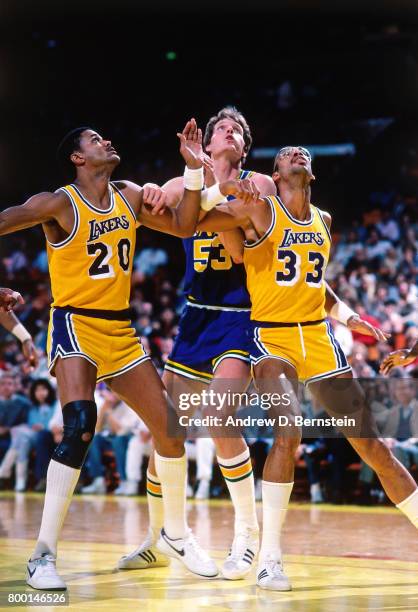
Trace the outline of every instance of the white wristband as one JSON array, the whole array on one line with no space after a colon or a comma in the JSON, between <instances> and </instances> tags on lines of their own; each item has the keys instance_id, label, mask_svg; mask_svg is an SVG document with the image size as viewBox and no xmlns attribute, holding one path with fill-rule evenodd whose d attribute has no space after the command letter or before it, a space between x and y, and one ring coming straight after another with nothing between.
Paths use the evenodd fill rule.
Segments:
<instances>
[{"instance_id":1,"label":"white wristband","mask_svg":"<svg viewBox=\"0 0 418 612\"><path fill-rule=\"evenodd\" d=\"M345 325L347 325L348 320L353 316L360 316L343 302L341 300L337 300L336 304L334 304L329 313L331 317L337 320Z\"/></svg>"},{"instance_id":2,"label":"white wristband","mask_svg":"<svg viewBox=\"0 0 418 612\"><path fill-rule=\"evenodd\" d=\"M24 326L20 323L19 323L15 325L11 331L12 334L23 343L24 342L31 339L31 336Z\"/></svg>"},{"instance_id":3,"label":"white wristband","mask_svg":"<svg viewBox=\"0 0 418 612\"><path fill-rule=\"evenodd\" d=\"M216 183L202 192L201 203L201 210L209 211L213 208L220 203L225 201L226 197L222 194L219 187L219 183Z\"/></svg>"},{"instance_id":4,"label":"white wristband","mask_svg":"<svg viewBox=\"0 0 418 612\"><path fill-rule=\"evenodd\" d=\"M204 178L203 167L196 169L191 169L186 166L184 172L184 187L189 190L195 190L202 191L204 184Z\"/></svg>"}]
</instances>

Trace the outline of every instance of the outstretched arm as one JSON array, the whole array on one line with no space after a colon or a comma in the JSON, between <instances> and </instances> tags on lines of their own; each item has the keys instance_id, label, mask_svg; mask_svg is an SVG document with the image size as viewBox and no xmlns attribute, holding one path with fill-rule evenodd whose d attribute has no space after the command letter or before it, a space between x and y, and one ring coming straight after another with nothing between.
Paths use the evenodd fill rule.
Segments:
<instances>
[{"instance_id":1,"label":"outstretched arm","mask_svg":"<svg viewBox=\"0 0 418 612\"><path fill-rule=\"evenodd\" d=\"M22 205L9 208L0 213L0 235L4 235L31 227L54 220L59 222L61 226L65 229L67 224L65 217L65 213L69 203L66 196L61 192L54 193L44 192L31 197ZM68 224L70 229L72 224Z\"/></svg>"}]
</instances>

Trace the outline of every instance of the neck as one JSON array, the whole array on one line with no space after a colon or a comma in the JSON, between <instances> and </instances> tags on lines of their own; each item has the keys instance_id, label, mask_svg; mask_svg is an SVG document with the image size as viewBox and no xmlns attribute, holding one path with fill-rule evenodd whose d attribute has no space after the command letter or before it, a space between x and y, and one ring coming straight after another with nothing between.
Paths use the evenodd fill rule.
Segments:
<instances>
[{"instance_id":1,"label":"neck","mask_svg":"<svg viewBox=\"0 0 418 612\"><path fill-rule=\"evenodd\" d=\"M280 183L278 191L280 198L293 217L299 220L304 221L309 219L311 215L310 205L311 195L311 189L309 183L300 184L294 184L290 181L285 183Z\"/></svg>"},{"instance_id":2,"label":"neck","mask_svg":"<svg viewBox=\"0 0 418 612\"><path fill-rule=\"evenodd\" d=\"M79 169L75 183L86 197L90 201L99 208L103 208L105 209L109 207L109 185L111 174L108 169L102 169L94 171L82 169Z\"/></svg>"},{"instance_id":3,"label":"neck","mask_svg":"<svg viewBox=\"0 0 418 612\"><path fill-rule=\"evenodd\" d=\"M213 158L214 169L214 173L218 182L223 182L227 180L234 179L238 176L237 175L241 168L241 160L232 160L227 157L222 156L217 158Z\"/></svg>"}]
</instances>

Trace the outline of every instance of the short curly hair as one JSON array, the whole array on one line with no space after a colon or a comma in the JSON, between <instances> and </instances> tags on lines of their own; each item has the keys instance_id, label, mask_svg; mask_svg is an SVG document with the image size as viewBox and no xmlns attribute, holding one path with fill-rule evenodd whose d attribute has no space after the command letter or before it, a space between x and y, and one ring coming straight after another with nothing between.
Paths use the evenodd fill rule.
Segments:
<instances>
[{"instance_id":1,"label":"short curly hair","mask_svg":"<svg viewBox=\"0 0 418 612\"><path fill-rule=\"evenodd\" d=\"M231 119L240 125L243 129L244 147L244 154L242 160L244 162L252 143L252 135L248 124L242 113L237 110L234 106L227 106L222 109L215 115L210 118L206 126L203 142L205 150L212 138L215 126L218 122L224 119Z\"/></svg>"}]
</instances>

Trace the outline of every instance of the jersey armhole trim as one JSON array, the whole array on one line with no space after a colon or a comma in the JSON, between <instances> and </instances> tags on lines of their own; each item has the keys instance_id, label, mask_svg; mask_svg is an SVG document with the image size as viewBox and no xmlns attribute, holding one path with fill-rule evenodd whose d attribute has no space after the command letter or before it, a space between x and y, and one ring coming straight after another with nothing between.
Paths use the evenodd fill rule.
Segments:
<instances>
[{"instance_id":1,"label":"jersey armhole trim","mask_svg":"<svg viewBox=\"0 0 418 612\"><path fill-rule=\"evenodd\" d=\"M317 211L328 236L329 239L332 243L332 237L328 227L323 217L322 211L319 208L315 207Z\"/></svg>"},{"instance_id":2,"label":"jersey armhole trim","mask_svg":"<svg viewBox=\"0 0 418 612\"><path fill-rule=\"evenodd\" d=\"M244 241L244 248L251 249L249 248L254 248L260 245L272 232L275 226L276 222L276 212L274 204L270 196L265 196L263 199L267 201L271 208L272 215L272 219L269 227L263 236L256 241L252 243L248 243L247 241Z\"/></svg>"},{"instance_id":3,"label":"jersey armhole trim","mask_svg":"<svg viewBox=\"0 0 418 612\"><path fill-rule=\"evenodd\" d=\"M76 234L78 230L79 226L79 212L76 204L70 192L66 188L62 187L59 190L66 194L70 200L74 213L74 223L73 228L71 232L67 238L60 242L54 243L50 242L45 233L45 237L47 242L53 249L59 249L65 246L71 242Z\"/></svg>"},{"instance_id":4,"label":"jersey armhole trim","mask_svg":"<svg viewBox=\"0 0 418 612\"><path fill-rule=\"evenodd\" d=\"M127 207L131 214L135 222L137 228L140 224L138 220L132 207L127 199L119 189L114 183L110 183L111 187L116 191L123 201Z\"/></svg>"}]
</instances>

